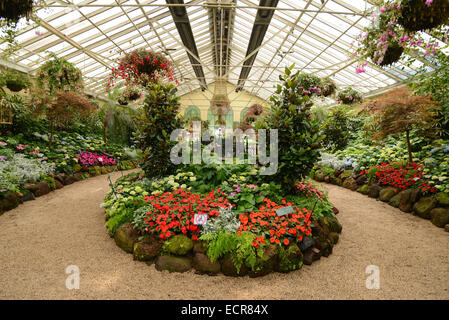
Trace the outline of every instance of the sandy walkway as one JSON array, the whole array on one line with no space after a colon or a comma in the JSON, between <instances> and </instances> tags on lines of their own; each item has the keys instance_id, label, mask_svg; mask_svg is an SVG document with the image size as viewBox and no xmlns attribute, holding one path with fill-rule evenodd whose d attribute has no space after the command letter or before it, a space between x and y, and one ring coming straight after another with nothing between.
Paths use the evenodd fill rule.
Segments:
<instances>
[{"instance_id":1,"label":"sandy walkway","mask_svg":"<svg viewBox=\"0 0 449 320\"><path fill-rule=\"evenodd\" d=\"M26 203L0 217L0 299L39 299L449 299L449 234L434 226L429 222L402 212L387 205L354 192L334 186L328 186L331 199L340 210L339 218L343 225L343 233L332 255L298 271L287 274L271 274L263 278L229 278L221 275L214 277L196 275L193 271L183 274L160 273L152 266L133 261L131 256L120 250L106 233L104 226L103 209L98 207L108 189L107 176L99 176L63 188L31 202ZM81 285L79 290L68 290L65 286L66 279L65 268L70 265L77 265L81 272ZM380 269L380 290L368 290L365 286L365 268L369 265L377 265ZM113 173L114 178L120 177L121 173Z\"/></svg>"}]
</instances>

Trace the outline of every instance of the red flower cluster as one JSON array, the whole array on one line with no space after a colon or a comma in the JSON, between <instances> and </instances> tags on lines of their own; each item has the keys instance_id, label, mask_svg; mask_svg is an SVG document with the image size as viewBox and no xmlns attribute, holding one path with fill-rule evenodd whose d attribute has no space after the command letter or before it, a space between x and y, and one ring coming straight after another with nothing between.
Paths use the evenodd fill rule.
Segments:
<instances>
[{"instance_id":1,"label":"red flower cluster","mask_svg":"<svg viewBox=\"0 0 449 320\"><path fill-rule=\"evenodd\" d=\"M312 183L308 183L308 184L302 181L296 184L297 191L301 193L307 197L314 195L320 200L323 201L323 193L316 188Z\"/></svg>"},{"instance_id":2,"label":"red flower cluster","mask_svg":"<svg viewBox=\"0 0 449 320\"><path fill-rule=\"evenodd\" d=\"M144 219L144 224L148 226L140 229L142 234L146 233L158 235L162 239L167 239L177 234L191 235L193 240L197 240L200 229L194 223L194 214L207 214L210 218L219 216L219 208L228 208L230 204L221 190L212 191L205 195L197 195L183 189L158 195L145 197L145 203L153 205L153 210L147 213L147 215Z\"/></svg>"},{"instance_id":3,"label":"red flower cluster","mask_svg":"<svg viewBox=\"0 0 449 320\"><path fill-rule=\"evenodd\" d=\"M411 188L417 188L424 192L429 192L433 193L437 190L431 187L423 178L423 173L422 169L423 165L419 165L415 163L409 163L405 165L400 163L383 163L375 167L362 171L359 175L368 175L372 172L375 172L376 182L382 185L392 186L398 189L403 190Z\"/></svg>"},{"instance_id":4,"label":"red flower cluster","mask_svg":"<svg viewBox=\"0 0 449 320\"><path fill-rule=\"evenodd\" d=\"M239 216L241 224L238 234L241 234L242 231L248 231L253 233L259 235L253 242L253 247L258 248L267 241L273 244L280 244L289 245L291 240L298 242L302 241L303 237L311 235L311 222L312 212L305 209L294 208L296 212L286 215L278 216L275 210L288 206L294 206L294 203L287 203L284 199L281 205L275 203L268 199L264 199L264 205L260 207L260 211L241 214Z\"/></svg>"},{"instance_id":5,"label":"red flower cluster","mask_svg":"<svg viewBox=\"0 0 449 320\"><path fill-rule=\"evenodd\" d=\"M117 68L112 68L112 74L108 82L106 92L108 88L114 86L114 80L117 78L121 78L125 80L127 85L131 84L136 85L146 86L151 82L157 82L159 78L164 77L168 78L171 81L178 83L173 76L174 71L170 63L162 54L142 49L138 49L126 54L126 55L121 59Z\"/></svg>"}]
</instances>

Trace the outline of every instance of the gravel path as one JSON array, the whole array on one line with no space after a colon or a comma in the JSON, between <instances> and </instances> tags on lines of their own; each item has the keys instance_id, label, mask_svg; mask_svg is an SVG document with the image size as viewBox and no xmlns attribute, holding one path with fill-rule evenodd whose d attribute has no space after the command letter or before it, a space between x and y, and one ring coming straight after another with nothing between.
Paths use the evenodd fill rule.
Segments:
<instances>
[{"instance_id":1,"label":"gravel path","mask_svg":"<svg viewBox=\"0 0 449 320\"><path fill-rule=\"evenodd\" d=\"M221 275L213 277L196 275L193 271L182 274L174 274L156 271L154 267L132 260L132 256L123 252L105 232L103 210L99 206L108 188L107 176L99 176L68 186L20 206L0 216L0 299L7 299L449 299L449 234L434 226L428 221L406 214L383 203L354 192L335 186L327 185L331 201L340 209L339 219L343 226L343 232L333 254L297 271L286 274L271 274L262 278L231 278ZM368 290L365 286L365 268L369 265L377 265L380 269L380 290ZM67 275L65 271L68 265L77 265L81 273L80 290L68 290L65 285ZM122 173L113 173L113 179L118 178Z\"/></svg>"}]
</instances>

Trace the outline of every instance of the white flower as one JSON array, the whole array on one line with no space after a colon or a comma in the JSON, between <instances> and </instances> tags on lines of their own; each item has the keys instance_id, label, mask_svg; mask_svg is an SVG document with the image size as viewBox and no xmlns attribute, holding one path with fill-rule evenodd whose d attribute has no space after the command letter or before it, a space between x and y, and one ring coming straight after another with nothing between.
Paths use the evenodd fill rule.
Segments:
<instances>
[{"instance_id":1,"label":"white flower","mask_svg":"<svg viewBox=\"0 0 449 320\"><path fill-rule=\"evenodd\" d=\"M192 176L191 178L190 176L190 181L192 182L196 181L196 177Z\"/></svg>"}]
</instances>

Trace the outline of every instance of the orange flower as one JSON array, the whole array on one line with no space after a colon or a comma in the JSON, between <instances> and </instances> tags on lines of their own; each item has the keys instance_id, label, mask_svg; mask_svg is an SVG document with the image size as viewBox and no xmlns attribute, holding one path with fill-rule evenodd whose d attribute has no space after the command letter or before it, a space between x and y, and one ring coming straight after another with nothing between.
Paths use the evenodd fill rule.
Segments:
<instances>
[{"instance_id":1,"label":"orange flower","mask_svg":"<svg viewBox=\"0 0 449 320\"><path fill-rule=\"evenodd\" d=\"M276 239L273 237L271 237L270 240L271 243L274 243Z\"/></svg>"},{"instance_id":2,"label":"orange flower","mask_svg":"<svg viewBox=\"0 0 449 320\"><path fill-rule=\"evenodd\" d=\"M288 239L284 239L283 242L285 245L289 245L289 240Z\"/></svg>"}]
</instances>

